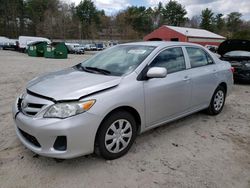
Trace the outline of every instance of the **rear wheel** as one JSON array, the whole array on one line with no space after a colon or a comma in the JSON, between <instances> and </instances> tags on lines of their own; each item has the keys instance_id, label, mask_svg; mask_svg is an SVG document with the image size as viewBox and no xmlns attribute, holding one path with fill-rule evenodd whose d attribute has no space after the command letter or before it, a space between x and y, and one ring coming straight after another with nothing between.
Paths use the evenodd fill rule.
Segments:
<instances>
[{"instance_id":1,"label":"rear wheel","mask_svg":"<svg viewBox=\"0 0 250 188\"><path fill-rule=\"evenodd\" d=\"M214 93L210 103L210 105L207 110L207 113L211 115L215 115L219 114L222 110L224 106L226 96L226 92L224 87L220 86L218 86Z\"/></svg>"},{"instance_id":2,"label":"rear wheel","mask_svg":"<svg viewBox=\"0 0 250 188\"><path fill-rule=\"evenodd\" d=\"M129 113L125 111L119 111L117 112L112 114L102 123L97 135L97 146L98 152L102 157L106 159L111 160L118 158L126 154L132 145L136 137L136 122L133 116Z\"/></svg>"}]
</instances>

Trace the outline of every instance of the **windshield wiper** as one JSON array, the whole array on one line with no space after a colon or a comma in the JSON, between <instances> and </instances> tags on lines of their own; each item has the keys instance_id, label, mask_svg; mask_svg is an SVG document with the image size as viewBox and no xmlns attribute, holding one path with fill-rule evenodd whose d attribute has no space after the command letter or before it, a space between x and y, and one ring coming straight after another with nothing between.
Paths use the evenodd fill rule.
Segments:
<instances>
[{"instance_id":1,"label":"windshield wiper","mask_svg":"<svg viewBox=\"0 0 250 188\"><path fill-rule=\"evenodd\" d=\"M82 66L82 69L88 72L96 73L100 73L105 75L109 75L112 73L110 71L103 69L102 69L95 67L88 67Z\"/></svg>"}]
</instances>

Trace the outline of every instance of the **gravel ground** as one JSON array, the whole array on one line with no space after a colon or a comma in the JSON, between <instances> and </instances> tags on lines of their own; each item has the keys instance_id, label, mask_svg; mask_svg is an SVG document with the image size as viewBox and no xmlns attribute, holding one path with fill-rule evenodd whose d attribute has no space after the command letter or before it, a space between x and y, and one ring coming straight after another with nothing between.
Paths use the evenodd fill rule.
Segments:
<instances>
[{"instance_id":1,"label":"gravel ground","mask_svg":"<svg viewBox=\"0 0 250 188\"><path fill-rule=\"evenodd\" d=\"M90 55L71 55L65 60L59 60L29 57L25 54L0 50L0 187L6 188L11 187L113 187L160 187L164 188L171 187L221 187L250 188L250 85L234 85L233 92L227 99L225 107L222 113L214 118L202 113L198 113L150 131L139 136L128 154L122 158L112 161L106 161L94 155L85 156L60 162L50 158L38 156L27 149L20 143L15 134L11 111L11 107L16 97L23 89L28 81L40 74L53 71L75 65Z\"/></svg>"}]
</instances>

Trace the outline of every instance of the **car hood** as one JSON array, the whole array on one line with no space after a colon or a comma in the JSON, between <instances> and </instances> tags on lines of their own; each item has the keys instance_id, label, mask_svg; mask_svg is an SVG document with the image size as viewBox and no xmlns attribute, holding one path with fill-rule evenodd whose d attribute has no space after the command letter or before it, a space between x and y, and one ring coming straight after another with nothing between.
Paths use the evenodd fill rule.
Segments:
<instances>
[{"instance_id":1,"label":"car hood","mask_svg":"<svg viewBox=\"0 0 250 188\"><path fill-rule=\"evenodd\" d=\"M76 100L81 98L87 95L111 88L118 85L121 81L121 77L104 75L91 73L86 72L77 70L73 68L70 68L38 77L30 81L27 86L27 90L34 93L38 95L47 97L57 101L62 100Z\"/></svg>"},{"instance_id":2,"label":"car hood","mask_svg":"<svg viewBox=\"0 0 250 188\"><path fill-rule=\"evenodd\" d=\"M220 54L222 56L228 52L233 51L250 51L250 41L246 40L233 39L231 40L227 40L221 43L219 47L218 48L218 54Z\"/></svg>"}]
</instances>

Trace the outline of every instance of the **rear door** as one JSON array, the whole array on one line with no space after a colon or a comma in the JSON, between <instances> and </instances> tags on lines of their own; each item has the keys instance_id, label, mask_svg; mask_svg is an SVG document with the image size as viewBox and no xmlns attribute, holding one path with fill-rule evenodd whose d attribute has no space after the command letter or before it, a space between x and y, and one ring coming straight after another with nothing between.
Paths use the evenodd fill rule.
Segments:
<instances>
[{"instance_id":1,"label":"rear door","mask_svg":"<svg viewBox=\"0 0 250 188\"><path fill-rule=\"evenodd\" d=\"M201 48L197 47L186 47L186 51L189 58L191 68L188 70L188 74L191 79L192 87L192 99L191 101L192 109L206 107L210 102L212 95L213 94L218 81L217 77L218 71L217 66L212 58L206 51Z\"/></svg>"},{"instance_id":2,"label":"rear door","mask_svg":"<svg viewBox=\"0 0 250 188\"><path fill-rule=\"evenodd\" d=\"M148 67L165 67L168 73L165 78L155 78L144 81L145 104L146 118L147 126L152 126L159 123L163 122L182 113L188 109L189 107L191 96L191 84L189 79L186 74L186 65L184 55L181 47L176 47L170 48L164 50L158 54Z\"/></svg>"}]
</instances>

